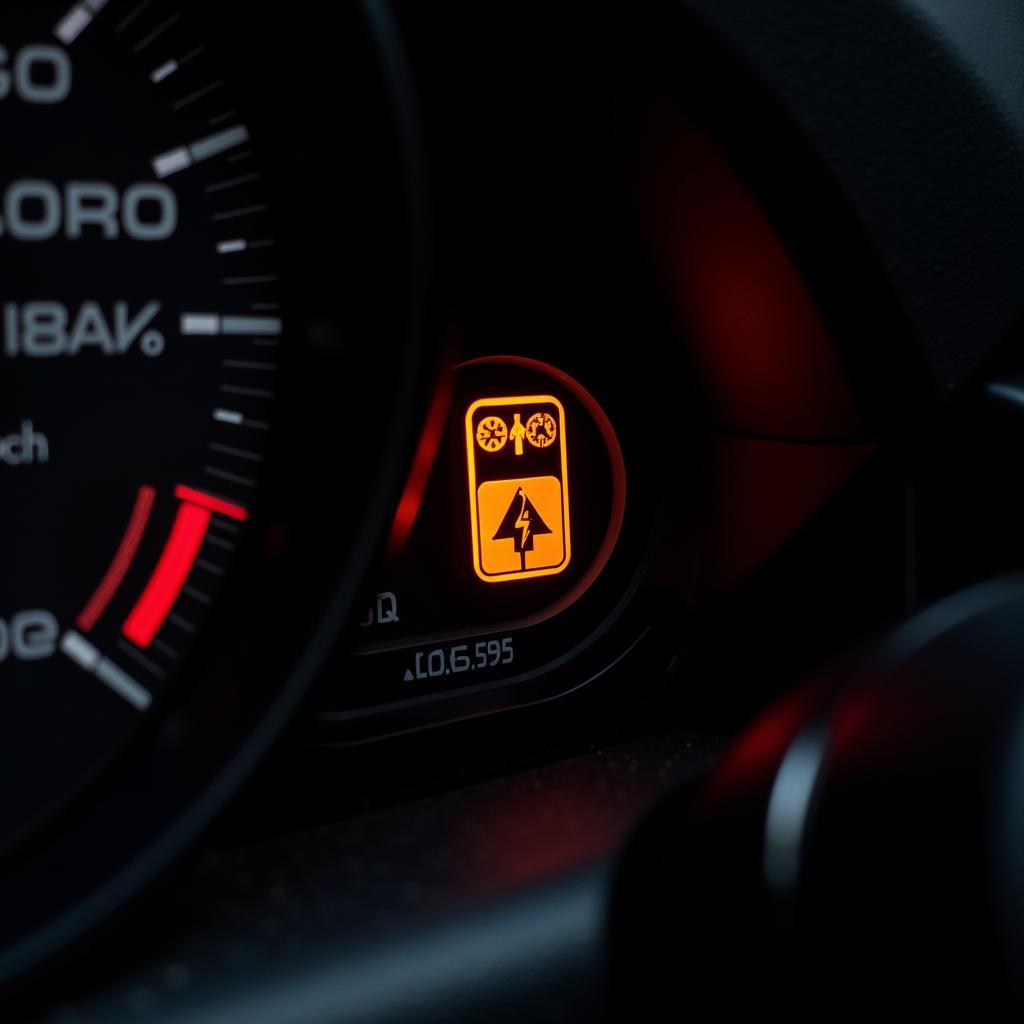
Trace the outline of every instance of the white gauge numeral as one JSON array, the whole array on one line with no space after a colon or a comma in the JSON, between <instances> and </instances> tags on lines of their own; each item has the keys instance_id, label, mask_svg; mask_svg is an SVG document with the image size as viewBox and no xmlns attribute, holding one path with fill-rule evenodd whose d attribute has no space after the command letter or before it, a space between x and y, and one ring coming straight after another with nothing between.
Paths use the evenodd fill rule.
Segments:
<instances>
[{"instance_id":1,"label":"white gauge numeral","mask_svg":"<svg viewBox=\"0 0 1024 1024\"><path fill-rule=\"evenodd\" d=\"M109 313L96 301L87 301L75 310L60 302L4 303L0 320L0 334L2 338L2 354L7 357L50 358L78 355L84 351L91 350L105 356L122 356L134 349L149 357L160 356L165 350L165 336L153 325L162 309L161 303L152 301L138 309L133 309L127 301L115 301Z\"/></svg>"},{"instance_id":2,"label":"white gauge numeral","mask_svg":"<svg viewBox=\"0 0 1024 1024\"><path fill-rule=\"evenodd\" d=\"M72 67L70 59L65 51L57 47L45 45L25 47L14 54L13 60L5 47L0 46L0 101L13 97L30 104L51 105L63 102L70 94L72 86Z\"/></svg>"},{"instance_id":3,"label":"white gauge numeral","mask_svg":"<svg viewBox=\"0 0 1024 1024\"><path fill-rule=\"evenodd\" d=\"M42 610L30 610L17 613L8 620L0 619L0 664L11 658L17 661L33 661L45 659L54 656L57 648L59 629L56 618L52 613Z\"/></svg>"},{"instance_id":4,"label":"white gauge numeral","mask_svg":"<svg viewBox=\"0 0 1024 1024\"><path fill-rule=\"evenodd\" d=\"M145 242L164 242L173 235L178 225L178 204L175 192L163 184L143 182L131 185L122 193L115 185L104 182L70 182L62 187L45 180L25 179L12 182L3 193L0 233L21 242L42 242L56 239L79 240L85 237L98 237L108 241L124 238Z\"/></svg>"}]
</instances>

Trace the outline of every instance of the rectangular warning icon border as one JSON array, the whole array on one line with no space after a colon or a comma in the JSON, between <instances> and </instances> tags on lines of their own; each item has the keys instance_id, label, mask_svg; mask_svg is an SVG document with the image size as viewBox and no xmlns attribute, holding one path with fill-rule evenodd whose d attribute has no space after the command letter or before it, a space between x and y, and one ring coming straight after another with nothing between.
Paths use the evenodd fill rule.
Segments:
<instances>
[{"instance_id":1,"label":"rectangular warning icon border","mask_svg":"<svg viewBox=\"0 0 1024 1024\"><path fill-rule=\"evenodd\" d=\"M477 399L468 408L465 419L467 463L474 571L479 579L489 584L510 582L560 574L567 569L571 559L571 518L570 514L565 410L560 400L551 395L527 395ZM564 541L564 556L560 565L551 567L490 576L484 572L481 563L475 433L473 429L473 419L477 410L505 406L549 403L557 407L559 419L559 435L558 442L560 455L562 503L562 525Z\"/></svg>"}]
</instances>

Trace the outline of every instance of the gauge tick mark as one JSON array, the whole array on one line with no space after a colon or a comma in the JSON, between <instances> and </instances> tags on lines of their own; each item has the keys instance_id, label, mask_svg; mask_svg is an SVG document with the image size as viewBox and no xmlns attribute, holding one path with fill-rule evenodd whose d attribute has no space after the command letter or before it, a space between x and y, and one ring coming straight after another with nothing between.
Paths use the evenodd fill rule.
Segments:
<instances>
[{"instance_id":1,"label":"gauge tick mark","mask_svg":"<svg viewBox=\"0 0 1024 1024\"><path fill-rule=\"evenodd\" d=\"M54 29L55 36L65 45L70 46L93 20L96 15L107 5L108 0L82 0L82 2L75 4L61 20Z\"/></svg>"},{"instance_id":2,"label":"gauge tick mark","mask_svg":"<svg viewBox=\"0 0 1024 1024\"><path fill-rule=\"evenodd\" d=\"M179 68L178 62L172 59L159 66L150 75L150 79L154 84L158 84L166 79L176 72Z\"/></svg>"},{"instance_id":3,"label":"gauge tick mark","mask_svg":"<svg viewBox=\"0 0 1024 1024\"><path fill-rule=\"evenodd\" d=\"M195 313L186 313L181 316L180 331L182 335L208 336L227 335L235 336L248 335L267 336L271 337L280 335L284 329L282 319L275 317L221 316L217 314Z\"/></svg>"},{"instance_id":4,"label":"gauge tick mark","mask_svg":"<svg viewBox=\"0 0 1024 1024\"><path fill-rule=\"evenodd\" d=\"M146 711L152 703L152 694L126 673L103 656L96 648L77 632L69 630L63 636L60 642L60 649L67 657L88 673L98 679L111 690L139 711Z\"/></svg>"},{"instance_id":5,"label":"gauge tick mark","mask_svg":"<svg viewBox=\"0 0 1024 1024\"><path fill-rule=\"evenodd\" d=\"M163 179L250 141L249 130L243 125L238 125L159 155L150 161L157 178Z\"/></svg>"},{"instance_id":6,"label":"gauge tick mark","mask_svg":"<svg viewBox=\"0 0 1024 1024\"><path fill-rule=\"evenodd\" d=\"M131 49L134 54L138 55L181 18L182 14L179 10L170 16L146 36Z\"/></svg>"}]
</instances>

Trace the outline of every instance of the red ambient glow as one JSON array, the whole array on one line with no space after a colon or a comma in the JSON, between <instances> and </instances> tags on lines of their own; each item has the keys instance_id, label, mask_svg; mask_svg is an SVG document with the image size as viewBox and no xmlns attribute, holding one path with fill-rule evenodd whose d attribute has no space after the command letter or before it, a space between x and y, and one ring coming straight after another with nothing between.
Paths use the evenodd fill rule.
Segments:
<instances>
[{"instance_id":1,"label":"red ambient glow","mask_svg":"<svg viewBox=\"0 0 1024 1024\"><path fill-rule=\"evenodd\" d=\"M425 491L431 475L450 411L454 390L454 377L449 371L441 377L430 406L424 427L417 446L412 468L395 514L385 549L385 557L393 562L400 556L408 541L419 515Z\"/></svg>"},{"instance_id":2,"label":"red ambient glow","mask_svg":"<svg viewBox=\"0 0 1024 1024\"><path fill-rule=\"evenodd\" d=\"M81 631L86 633L92 630L119 588L136 554L149 519L156 495L155 489L150 486L141 486L139 491L125 532L108 569L92 597L75 621Z\"/></svg>"}]
</instances>

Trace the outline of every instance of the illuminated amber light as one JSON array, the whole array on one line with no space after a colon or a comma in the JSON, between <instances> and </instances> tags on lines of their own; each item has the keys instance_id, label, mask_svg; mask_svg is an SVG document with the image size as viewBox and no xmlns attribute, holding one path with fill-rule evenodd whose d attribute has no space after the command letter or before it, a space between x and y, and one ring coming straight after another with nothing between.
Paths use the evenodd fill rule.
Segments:
<instances>
[{"instance_id":1,"label":"illuminated amber light","mask_svg":"<svg viewBox=\"0 0 1024 1024\"><path fill-rule=\"evenodd\" d=\"M486 398L474 402L466 413L466 440L472 545L474 570L481 580L492 583L556 575L566 570L571 558L569 499L565 414L562 404L551 395Z\"/></svg>"},{"instance_id":2,"label":"illuminated amber light","mask_svg":"<svg viewBox=\"0 0 1024 1024\"><path fill-rule=\"evenodd\" d=\"M477 442L484 451L493 452L500 450L508 440L509 434L508 428L503 419L497 416L487 416L481 420L476 430L476 436Z\"/></svg>"},{"instance_id":3,"label":"illuminated amber light","mask_svg":"<svg viewBox=\"0 0 1024 1024\"><path fill-rule=\"evenodd\" d=\"M537 413L531 417L525 429L527 440L536 447L545 448L554 443L558 433L556 420L548 413Z\"/></svg>"}]
</instances>

